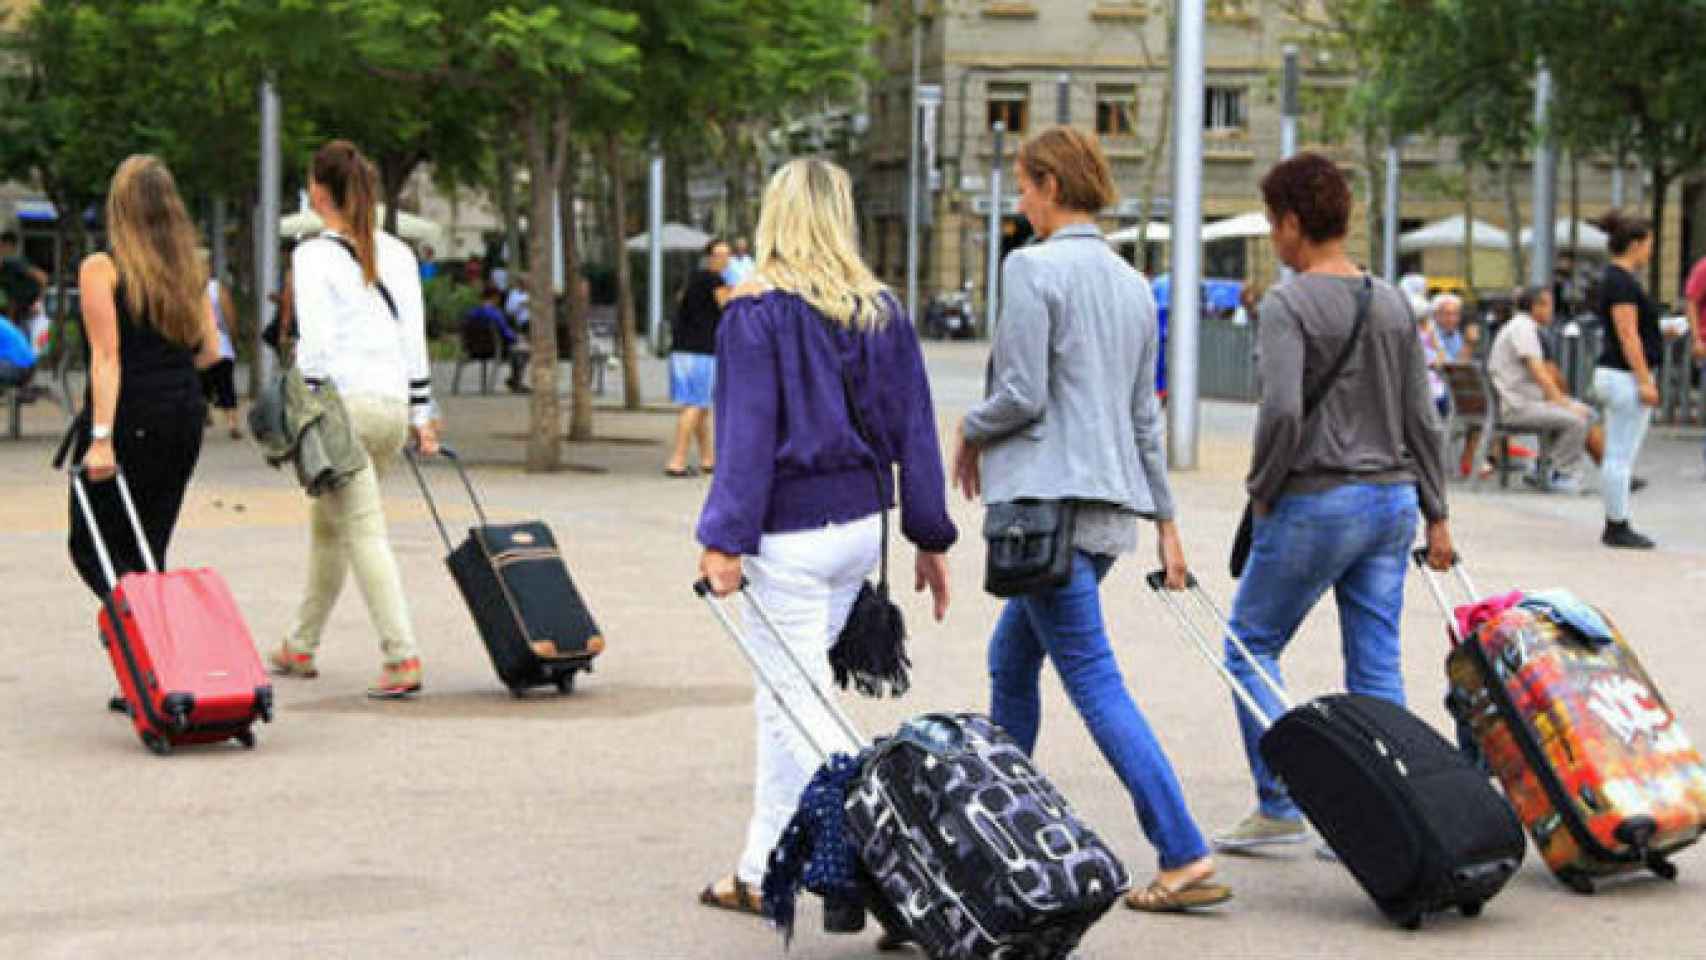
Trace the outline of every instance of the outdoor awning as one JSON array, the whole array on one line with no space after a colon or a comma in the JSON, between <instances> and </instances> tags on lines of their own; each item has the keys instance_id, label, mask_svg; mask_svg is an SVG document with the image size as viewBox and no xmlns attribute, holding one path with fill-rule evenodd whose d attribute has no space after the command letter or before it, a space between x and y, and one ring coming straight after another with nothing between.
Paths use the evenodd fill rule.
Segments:
<instances>
[{"instance_id":1,"label":"outdoor awning","mask_svg":"<svg viewBox=\"0 0 1706 960\"><path fill-rule=\"evenodd\" d=\"M1577 221L1577 243L1576 252L1609 257L1609 237L1604 231L1585 221ZM1571 221L1567 218L1556 220L1554 233L1556 250L1563 251L1569 249ZM1520 235L1520 243L1525 248L1533 247L1534 233L1533 228L1524 228Z\"/></svg>"},{"instance_id":2,"label":"outdoor awning","mask_svg":"<svg viewBox=\"0 0 1706 960\"><path fill-rule=\"evenodd\" d=\"M1206 243L1220 240L1237 239L1266 238L1271 234L1271 228L1265 212L1258 211L1239 215L1204 226L1202 230L1202 241Z\"/></svg>"},{"instance_id":3,"label":"outdoor awning","mask_svg":"<svg viewBox=\"0 0 1706 960\"><path fill-rule=\"evenodd\" d=\"M398 235L403 240L429 245L440 251L449 249L444 242L444 231L435 221L406 212L398 212ZM319 232L325 227L321 219L313 210L304 209L283 218L280 223L281 236L299 239ZM385 215L385 205L379 205L375 213L377 223L383 224Z\"/></svg>"},{"instance_id":4,"label":"outdoor awning","mask_svg":"<svg viewBox=\"0 0 1706 960\"><path fill-rule=\"evenodd\" d=\"M1150 242L1169 242L1171 238L1171 232L1169 223L1158 221L1151 221L1147 226L1145 237ZM1136 225L1106 235L1105 240L1109 245L1117 245L1137 242L1139 229Z\"/></svg>"},{"instance_id":5,"label":"outdoor awning","mask_svg":"<svg viewBox=\"0 0 1706 960\"><path fill-rule=\"evenodd\" d=\"M677 223L666 223L661 232L662 246L665 251L676 252L682 251L701 252L712 239L711 235L689 226ZM625 244L626 248L631 251L646 251L650 246L650 232L642 232L628 239Z\"/></svg>"},{"instance_id":6,"label":"outdoor awning","mask_svg":"<svg viewBox=\"0 0 1706 960\"><path fill-rule=\"evenodd\" d=\"M1399 251L1409 253L1435 249L1457 249L1463 246L1468 232L1466 219L1460 214L1431 223L1401 236L1399 242ZM1503 250L1508 250L1512 241L1508 232L1479 220L1475 220L1473 228L1473 243L1476 248Z\"/></svg>"}]
</instances>

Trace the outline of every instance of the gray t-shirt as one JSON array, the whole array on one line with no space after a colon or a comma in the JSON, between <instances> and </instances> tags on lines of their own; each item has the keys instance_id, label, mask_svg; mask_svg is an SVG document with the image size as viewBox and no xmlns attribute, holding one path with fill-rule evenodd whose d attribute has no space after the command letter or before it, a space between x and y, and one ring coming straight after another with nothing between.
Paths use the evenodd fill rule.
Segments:
<instances>
[{"instance_id":1,"label":"gray t-shirt","mask_svg":"<svg viewBox=\"0 0 1706 960\"><path fill-rule=\"evenodd\" d=\"M1114 557L1135 551L1138 539L1137 523L1140 518L1139 514L1116 505L1096 502L1079 503L1075 516L1073 544L1076 549L1095 556Z\"/></svg>"},{"instance_id":2,"label":"gray t-shirt","mask_svg":"<svg viewBox=\"0 0 1706 960\"><path fill-rule=\"evenodd\" d=\"M1536 322L1527 313L1518 313L1503 327L1495 338L1488 357L1488 372L1501 402L1512 411L1545 402L1545 392L1526 364L1529 359L1544 361L1545 354Z\"/></svg>"},{"instance_id":3,"label":"gray t-shirt","mask_svg":"<svg viewBox=\"0 0 1706 960\"><path fill-rule=\"evenodd\" d=\"M1356 312L1356 295L1363 278L1304 273L1273 288L1262 300L1256 354L1260 398L1252 462L1246 485L1252 499L1270 506L1284 494L1320 492L1350 483L1416 483L1423 514L1431 521L1447 517L1442 429L1434 407L1415 321L1403 295L1390 285L1375 279L1367 324L1352 356L1312 417L1303 419L1304 392L1323 378L1349 337Z\"/></svg>"}]
</instances>

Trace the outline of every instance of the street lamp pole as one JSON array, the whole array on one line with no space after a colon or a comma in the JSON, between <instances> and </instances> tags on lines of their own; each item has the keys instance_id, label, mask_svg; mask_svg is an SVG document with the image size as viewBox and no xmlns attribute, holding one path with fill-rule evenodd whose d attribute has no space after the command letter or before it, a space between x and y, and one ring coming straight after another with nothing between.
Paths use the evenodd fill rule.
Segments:
<instances>
[{"instance_id":1,"label":"street lamp pole","mask_svg":"<svg viewBox=\"0 0 1706 960\"><path fill-rule=\"evenodd\" d=\"M649 167L648 226L648 328L654 355L662 354L662 334L664 307L663 221L665 164L660 144L653 139Z\"/></svg>"},{"instance_id":2,"label":"street lamp pole","mask_svg":"<svg viewBox=\"0 0 1706 960\"><path fill-rule=\"evenodd\" d=\"M1532 231L1533 242L1529 282L1535 286L1549 288L1552 280L1555 257L1557 151L1554 137L1549 129L1553 82L1551 71L1542 60L1538 69L1535 88L1534 121L1539 138L1535 156L1534 171Z\"/></svg>"},{"instance_id":3,"label":"street lamp pole","mask_svg":"<svg viewBox=\"0 0 1706 960\"><path fill-rule=\"evenodd\" d=\"M259 333L272 321L276 307L268 295L275 291L279 273L279 239L281 208L280 102L276 89L269 77L263 81L260 91L260 185L256 237L257 282L255 291L257 320L254 355L260 364L264 380L270 380L274 374L275 358L273 352L260 348Z\"/></svg>"},{"instance_id":4,"label":"street lamp pole","mask_svg":"<svg viewBox=\"0 0 1706 960\"><path fill-rule=\"evenodd\" d=\"M1400 189L1402 154L1402 138L1394 136L1387 147L1385 193L1385 215L1383 227L1383 275L1388 283L1396 283L1398 278L1398 245L1401 196Z\"/></svg>"},{"instance_id":5,"label":"street lamp pole","mask_svg":"<svg viewBox=\"0 0 1706 960\"><path fill-rule=\"evenodd\" d=\"M1283 62L1281 92L1282 106L1281 157L1284 161L1292 158L1298 153L1298 130L1301 111L1300 95L1301 72L1299 47L1295 44L1287 44L1283 50ZM1280 277L1288 280L1294 273L1288 265L1280 264Z\"/></svg>"},{"instance_id":6,"label":"street lamp pole","mask_svg":"<svg viewBox=\"0 0 1706 960\"><path fill-rule=\"evenodd\" d=\"M1170 461L1177 470L1195 470L1198 464L1198 430L1200 415L1198 379L1201 296L1202 143L1204 119L1205 0L1179 0L1174 84L1177 125L1173 179L1173 262L1169 327L1166 337L1168 390L1168 436Z\"/></svg>"},{"instance_id":7,"label":"street lamp pole","mask_svg":"<svg viewBox=\"0 0 1706 960\"><path fill-rule=\"evenodd\" d=\"M923 41L922 24L924 0L913 0L911 87L909 93L909 170L907 192L907 258L906 271L907 310L910 316L918 317L919 279L919 232L921 167L920 144L921 121L920 90L922 79L922 57Z\"/></svg>"},{"instance_id":8,"label":"street lamp pole","mask_svg":"<svg viewBox=\"0 0 1706 960\"><path fill-rule=\"evenodd\" d=\"M1004 141L1005 123L998 120L993 126L993 156L990 172L990 186L987 230L986 297L986 315L985 334L992 339L995 335L999 313L999 296L1001 261L1001 233L1003 194Z\"/></svg>"}]
</instances>

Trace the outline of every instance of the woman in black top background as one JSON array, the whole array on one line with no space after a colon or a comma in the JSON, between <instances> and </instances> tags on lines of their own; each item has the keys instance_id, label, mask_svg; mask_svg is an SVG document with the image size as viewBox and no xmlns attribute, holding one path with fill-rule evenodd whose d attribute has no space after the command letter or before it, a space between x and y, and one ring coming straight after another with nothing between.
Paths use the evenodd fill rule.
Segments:
<instances>
[{"instance_id":1,"label":"woman in black top background","mask_svg":"<svg viewBox=\"0 0 1706 960\"><path fill-rule=\"evenodd\" d=\"M1628 549L1652 549L1654 541L1634 531L1630 523L1630 496L1633 469L1659 398L1654 372L1662 361L1663 345L1659 309L1636 278L1651 259L1653 246L1651 223L1645 218L1613 211L1604 216L1600 225L1608 233L1612 259L1605 271L1597 293L1596 311L1606 335L1593 386L1605 413L1606 435L1602 472L1602 491L1607 519L1601 541L1608 547Z\"/></svg>"},{"instance_id":2,"label":"woman in black top background","mask_svg":"<svg viewBox=\"0 0 1706 960\"><path fill-rule=\"evenodd\" d=\"M189 481L199 458L206 409L198 372L220 360L217 324L203 292L207 278L196 249L196 234L167 167L155 157L140 154L124 160L113 177L105 210L112 253L94 253L80 267L81 308L89 345L89 382L76 450L90 482L91 503L118 576L145 568L111 480L121 465L152 552L161 569ZM72 562L88 587L100 597L110 591L81 514L71 503L69 548Z\"/></svg>"},{"instance_id":3,"label":"woman in black top background","mask_svg":"<svg viewBox=\"0 0 1706 960\"><path fill-rule=\"evenodd\" d=\"M671 401L680 406L674 448L664 471L667 476L678 478L694 476L696 472L686 464L690 443L697 441L703 470L708 473L715 467L710 422L715 375L716 335L722 312L732 293L723 276L730 258L730 245L715 238L706 246L703 260L687 284L672 329L672 349L669 366Z\"/></svg>"}]
</instances>

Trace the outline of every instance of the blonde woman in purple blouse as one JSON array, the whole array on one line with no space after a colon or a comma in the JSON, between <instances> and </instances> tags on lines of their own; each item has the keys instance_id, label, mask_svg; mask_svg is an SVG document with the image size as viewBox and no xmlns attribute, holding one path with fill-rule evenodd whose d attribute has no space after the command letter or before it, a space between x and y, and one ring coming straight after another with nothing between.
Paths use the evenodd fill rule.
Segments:
<instances>
[{"instance_id":1,"label":"blonde woman in purple blouse","mask_svg":"<svg viewBox=\"0 0 1706 960\"><path fill-rule=\"evenodd\" d=\"M757 275L735 291L719 326L715 393L717 470L696 531L704 550L699 569L720 597L738 589L743 577L802 662L813 666L827 689L830 677L827 655L862 585L879 561L880 515L899 497L901 534L917 548L915 589L931 591L938 621L948 609L946 552L958 536L945 505L945 478L929 386L914 324L858 255L850 178L838 166L819 160L796 160L779 169L767 187L757 232ZM699 899L708 906L758 915L765 863L818 761L772 700L761 693L755 698L758 749L753 811L736 871L708 885ZM843 384L844 368L872 443L867 445L853 425Z\"/></svg>"}]
</instances>

